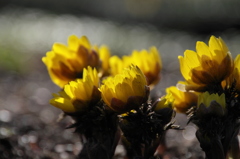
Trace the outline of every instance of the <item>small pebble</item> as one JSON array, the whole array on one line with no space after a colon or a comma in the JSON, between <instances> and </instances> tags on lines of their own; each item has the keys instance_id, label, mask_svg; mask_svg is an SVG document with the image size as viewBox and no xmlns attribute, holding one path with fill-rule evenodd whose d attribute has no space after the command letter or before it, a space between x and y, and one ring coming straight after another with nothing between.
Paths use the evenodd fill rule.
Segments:
<instances>
[{"instance_id":1,"label":"small pebble","mask_svg":"<svg viewBox=\"0 0 240 159\"><path fill-rule=\"evenodd\" d=\"M191 140L195 139L195 135L196 129L194 126L186 126L182 132L183 137L187 140Z\"/></svg>"},{"instance_id":2,"label":"small pebble","mask_svg":"<svg viewBox=\"0 0 240 159\"><path fill-rule=\"evenodd\" d=\"M18 143L21 145L25 145L28 141L28 136L26 135L22 135L24 136L20 136L18 139Z\"/></svg>"},{"instance_id":3,"label":"small pebble","mask_svg":"<svg viewBox=\"0 0 240 159\"><path fill-rule=\"evenodd\" d=\"M60 153L65 151L65 146L61 144L57 144L59 145L56 145L54 149L55 149L56 152Z\"/></svg>"},{"instance_id":4,"label":"small pebble","mask_svg":"<svg viewBox=\"0 0 240 159\"><path fill-rule=\"evenodd\" d=\"M11 136L11 131L9 129L2 127L0 129L0 135L5 136L3 137L7 137Z\"/></svg>"},{"instance_id":5,"label":"small pebble","mask_svg":"<svg viewBox=\"0 0 240 159\"><path fill-rule=\"evenodd\" d=\"M74 152L73 150L74 155L76 155L82 150L83 146L84 145L80 142L76 142L74 146Z\"/></svg>"},{"instance_id":6,"label":"small pebble","mask_svg":"<svg viewBox=\"0 0 240 159\"><path fill-rule=\"evenodd\" d=\"M5 110L0 110L0 120L3 122L10 122L12 120L12 116L10 112L11 111Z\"/></svg>"},{"instance_id":7,"label":"small pebble","mask_svg":"<svg viewBox=\"0 0 240 159\"><path fill-rule=\"evenodd\" d=\"M72 152L73 150L73 144L67 144L66 147L66 151Z\"/></svg>"},{"instance_id":8,"label":"small pebble","mask_svg":"<svg viewBox=\"0 0 240 159\"><path fill-rule=\"evenodd\" d=\"M67 152L63 152L60 154L60 158L63 159L68 159L69 158L69 154Z\"/></svg>"},{"instance_id":9,"label":"small pebble","mask_svg":"<svg viewBox=\"0 0 240 159\"><path fill-rule=\"evenodd\" d=\"M115 155L118 155L125 156L126 152L125 153L125 149L123 145L117 145L115 152Z\"/></svg>"},{"instance_id":10,"label":"small pebble","mask_svg":"<svg viewBox=\"0 0 240 159\"><path fill-rule=\"evenodd\" d=\"M29 135L28 138L28 142L31 143L36 143L37 141L37 137L33 135Z\"/></svg>"}]
</instances>

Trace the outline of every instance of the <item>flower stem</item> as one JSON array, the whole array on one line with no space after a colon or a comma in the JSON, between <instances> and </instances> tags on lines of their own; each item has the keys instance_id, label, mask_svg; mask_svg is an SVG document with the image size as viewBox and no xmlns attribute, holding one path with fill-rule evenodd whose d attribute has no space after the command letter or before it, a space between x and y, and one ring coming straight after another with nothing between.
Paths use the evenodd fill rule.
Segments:
<instances>
[{"instance_id":1,"label":"flower stem","mask_svg":"<svg viewBox=\"0 0 240 159\"><path fill-rule=\"evenodd\" d=\"M219 135L211 136L204 135L198 130L196 133L197 139L199 140L201 148L202 148L205 153L206 157L205 159L226 159L226 158L223 147L221 141L221 137Z\"/></svg>"}]
</instances>

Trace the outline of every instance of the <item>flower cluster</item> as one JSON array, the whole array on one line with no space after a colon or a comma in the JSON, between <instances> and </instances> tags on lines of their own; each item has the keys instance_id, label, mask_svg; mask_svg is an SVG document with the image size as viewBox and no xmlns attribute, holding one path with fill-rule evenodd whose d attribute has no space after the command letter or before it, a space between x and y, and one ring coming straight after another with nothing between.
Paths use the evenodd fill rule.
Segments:
<instances>
[{"instance_id":1,"label":"flower cluster","mask_svg":"<svg viewBox=\"0 0 240 159\"><path fill-rule=\"evenodd\" d=\"M155 101L151 99L150 92L159 81L162 65L159 53L156 47L152 47L148 50L134 51L129 55L121 57L115 56L111 56L110 50L105 46L92 46L85 36L79 38L73 35L68 38L68 46L56 42L53 46L52 51L47 52L46 56L42 59L47 67L50 76L53 82L61 88L60 92L52 95L55 96L50 100L50 104L60 109L67 115L71 116L75 122L70 127L74 127L76 132L85 139L83 149L78 156L81 158L112 158L119 139L124 144L129 158L153 158L157 148L164 136L165 129L174 128L180 128L174 124L175 112L188 114L189 122L193 122L198 128L196 135L201 147L205 153L207 159L223 159L230 155L234 158L239 158L239 151L229 151L230 148L235 150L240 148L232 143L236 141L240 126L240 54L233 60L227 46L222 39L211 36L208 45L203 42L198 41L196 45L196 51L186 50L183 56L178 57L180 64L180 70L185 81L180 81L174 86L166 88L166 94Z\"/></svg>"},{"instance_id":2,"label":"flower cluster","mask_svg":"<svg viewBox=\"0 0 240 159\"><path fill-rule=\"evenodd\" d=\"M109 49L105 46L98 48L98 46L92 46L85 36L79 38L73 35L68 38L68 46L56 42L53 46L52 51L48 52L42 59L47 68L52 81L62 89L60 92L53 94L53 98L50 100L50 104L62 110L67 115L71 116L76 122L69 127L75 127L75 131L88 140L83 149L79 155L80 158L85 158L91 154L89 158L97 158L98 155L102 158L111 158L119 139L119 125L124 136L132 145L134 152L134 156L150 156L154 154L154 150L151 154L147 152L153 142L161 136L165 125L171 122L173 111L169 108L170 115L163 118L159 113L155 112L152 104L149 100L150 89L149 85L153 86L156 85L160 78L160 71L162 67L160 56L155 46L151 47L149 51L145 50L138 51L134 50L131 55L120 58L117 56L111 56ZM149 133L142 133L136 130L131 132L132 127L138 127L139 124L149 129ZM145 153L140 152L141 144L147 144ZM138 133L143 134L138 137L133 139L128 136L137 136ZM138 118L147 118L140 123ZM144 140L138 141L139 138L144 138ZM138 143L137 147L133 146ZM144 132L146 130L139 130ZM102 149L104 147L107 149Z\"/></svg>"},{"instance_id":3,"label":"flower cluster","mask_svg":"<svg viewBox=\"0 0 240 159\"><path fill-rule=\"evenodd\" d=\"M211 36L209 41L209 45L207 45L203 42L197 42L196 47L196 51L186 50L183 56L178 57L180 64L180 70L183 76L186 81L180 81L177 85L177 87L171 87L166 90L167 94L171 93L175 102L171 105L179 112L187 113L190 121L197 125L199 129L197 130L196 135L202 148L205 152L207 159L226 158L227 155L235 155L233 154L228 154L228 151L231 146L231 142L236 140L236 136L239 129L240 108L239 106L240 102L239 93L239 55L233 60L229 51L226 45L222 39Z\"/></svg>"},{"instance_id":4,"label":"flower cluster","mask_svg":"<svg viewBox=\"0 0 240 159\"><path fill-rule=\"evenodd\" d=\"M79 38L73 35L68 38L68 46L58 43L54 43L52 51L46 53L46 57L41 58L47 67L50 76L53 82L63 89L59 94L53 94L54 98L49 102L54 106L61 109L65 112L70 113L83 111L89 105L93 105L100 101L101 97L108 107L112 110L119 113L123 113L136 108L143 103L147 101L149 93L149 83L151 84L156 83L159 79L161 67L161 62L158 51L155 47L152 47L149 52L143 50L139 52L134 50L131 56L124 56L122 60L116 56L111 56L109 49L105 46L101 46L99 50L97 46L92 47L86 36Z\"/></svg>"}]
</instances>

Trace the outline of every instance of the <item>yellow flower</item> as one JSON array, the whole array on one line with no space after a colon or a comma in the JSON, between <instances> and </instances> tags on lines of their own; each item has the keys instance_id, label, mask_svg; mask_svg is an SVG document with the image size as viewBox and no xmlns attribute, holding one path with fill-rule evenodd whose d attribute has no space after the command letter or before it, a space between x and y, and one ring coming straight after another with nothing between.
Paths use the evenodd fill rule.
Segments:
<instances>
[{"instance_id":1,"label":"yellow flower","mask_svg":"<svg viewBox=\"0 0 240 159\"><path fill-rule=\"evenodd\" d=\"M64 87L64 85L71 81L82 77L82 72L84 67L85 68L88 66L97 67L99 64L99 59L98 55L95 50L93 50L91 45L88 40L87 37L84 36L79 39L76 35L71 35L68 39L68 47L63 44L58 43L54 43L52 50L46 53L46 57L43 57L42 60L47 67L49 73L51 78L54 83L62 88Z\"/></svg>"},{"instance_id":2,"label":"yellow flower","mask_svg":"<svg viewBox=\"0 0 240 159\"><path fill-rule=\"evenodd\" d=\"M175 86L171 86L166 89L166 93L172 95L174 100L173 105L174 110L176 110L178 112L182 113L186 113L186 112L190 107L198 105L197 104L197 97L198 97L196 93L197 92L184 92L180 90Z\"/></svg>"},{"instance_id":3,"label":"yellow flower","mask_svg":"<svg viewBox=\"0 0 240 159\"><path fill-rule=\"evenodd\" d=\"M63 110L65 112L71 113L76 112L80 112L84 111L90 106L95 104L101 99L101 95L98 89L99 84L99 80L97 72L95 68L93 70L89 65L87 69L83 68L83 79L78 79L74 81L69 82L69 84L65 85L63 91L60 91L59 94L53 94L54 98L50 100L50 104L51 104L56 107Z\"/></svg>"},{"instance_id":4,"label":"yellow flower","mask_svg":"<svg viewBox=\"0 0 240 159\"><path fill-rule=\"evenodd\" d=\"M156 48L157 47L151 47L149 51L145 50L138 51L134 50L131 55L127 56L123 56L122 59L116 56L111 57L110 60L111 75L116 75L120 73L123 69L124 68L129 66L132 64L137 65L146 77L149 85L151 84L155 84L159 81L160 77L160 72L162 67L162 63L158 52Z\"/></svg>"},{"instance_id":5,"label":"yellow flower","mask_svg":"<svg viewBox=\"0 0 240 159\"><path fill-rule=\"evenodd\" d=\"M129 66L125 64L122 59L115 55L115 56L110 57L109 62L111 70L111 75L115 76L116 75L121 73L125 67L127 67Z\"/></svg>"},{"instance_id":6,"label":"yellow flower","mask_svg":"<svg viewBox=\"0 0 240 159\"><path fill-rule=\"evenodd\" d=\"M149 88L147 86L147 82L145 76L137 66L132 65L127 68L125 68L121 74L117 74L116 76L107 78L103 81L103 85L100 88L101 93L103 101L106 103L109 108L116 112L120 113L124 113L133 109L136 109L143 103L148 99L149 92Z\"/></svg>"},{"instance_id":7,"label":"yellow flower","mask_svg":"<svg viewBox=\"0 0 240 159\"><path fill-rule=\"evenodd\" d=\"M156 106L154 109L156 111L163 108L172 108L174 100L173 95L170 93L167 94L163 96L164 97L159 98Z\"/></svg>"},{"instance_id":8,"label":"yellow flower","mask_svg":"<svg viewBox=\"0 0 240 159\"><path fill-rule=\"evenodd\" d=\"M240 92L240 54L238 55L237 56L234 61L234 68L232 73L229 78L225 81L223 82L224 84L223 88L224 87L234 87L237 92Z\"/></svg>"},{"instance_id":9,"label":"yellow flower","mask_svg":"<svg viewBox=\"0 0 240 159\"><path fill-rule=\"evenodd\" d=\"M231 73L233 69L233 63L230 52L229 51L226 45L222 39L211 36L210 40L209 41L209 46L208 46L203 42L198 41L196 45L196 52L190 50L186 50L184 53L184 57L180 56L178 57L180 62L180 68L181 72L187 83L186 88L188 90L192 89L198 91L202 91L206 90L206 87L210 85L221 85L221 82L228 77Z\"/></svg>"},{"instance_id":10,"label":"yellow flower","mask_svg":"<svg viewBox=\"0 0 240 159\"><path fill-rule=\"evenodd\" d=\"M109 62L111 54L109 48L106 46L101 46L99 49L96 45L93 49L97 51L99 56L100 62L100 66L101 66L99 70L100 77L107 76L108 76L110 71L110 67Z\"/></svg>"},{"instance_id":11,"label":"yellow flower","mask_svg":"<svg viewBox=\"0 0 240 159\"><path fill-rule=\"evenodd\" d=\"M123 59L124 63L129 64L127 65L133 64L138 66L144 74L146 77L149 85L151 84L155 84L159 81L160 77L160 73L162 66L162 64L159 53L156 47L152 47L148 50L150 51L145 50L141 50L141 51L134 50L131 55L130 58L126 56L123 56Z\"/></svg>"},{"instance_id":12,"label":"yellow flower","mask_svg":"<svg viewBox=\"0 0 240 159\"><path fill-rule=\"evenodd\" d=\"M226 102L225 95L223 92L220 96L216 93L211 94L208 92L203 92L205 93L201 93L198 98L198 104L197 115L203 115L211 113L209 114L215 114L221 116L223 116L225 114L226 110Z\"/></svg>"}]
</instances>

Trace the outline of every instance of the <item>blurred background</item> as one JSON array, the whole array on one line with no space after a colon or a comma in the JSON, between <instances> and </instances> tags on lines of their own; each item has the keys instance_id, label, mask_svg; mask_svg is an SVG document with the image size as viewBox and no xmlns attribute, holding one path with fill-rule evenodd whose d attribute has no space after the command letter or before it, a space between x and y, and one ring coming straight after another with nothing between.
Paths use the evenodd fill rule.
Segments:
<instances>
[{"instance_id":1,"label":"blurred background","mask_svg":"<svg viewBox=\"0 0 240 159\"><path fill-rule=\"evenodd\" d=\"M67 43L68 36L74 34L79 37L86 35L93 45L107 45L113 54L120 55L129 54L135 49L147 49L152 46L156 46L160 52L163 64L162 77L160 82L153 92L154 97L164 95L164 89L169 86L175 85L177 81L182 80L179 70L178 55L182 55L186 49L195 50L196 41L208 42L210 35L220 36L225 41L234 58L240 51L240 0L180 0L123 0L119 1L107 0L60 0L9 0L0 2L0 120L0 158L28 157L33 158L73 158L78 153L82 146L72 130L64 130L71 120L67 118L60 122L56 122L60 111L48 104L52 94L59 91L58 87L53 84L41 59L51 48L54 42ZM168 149L165 154L165 158L204 158L194 134L197 129L191 124L183 131L170 130L167 134L167 143ZM177 113L177 123L184 127L187 121L186 116ZM120 144L116 152L116 158L123 158L125 152ZM184 141L185 146L181 146Z\"/></svg>"}]
</instances>

